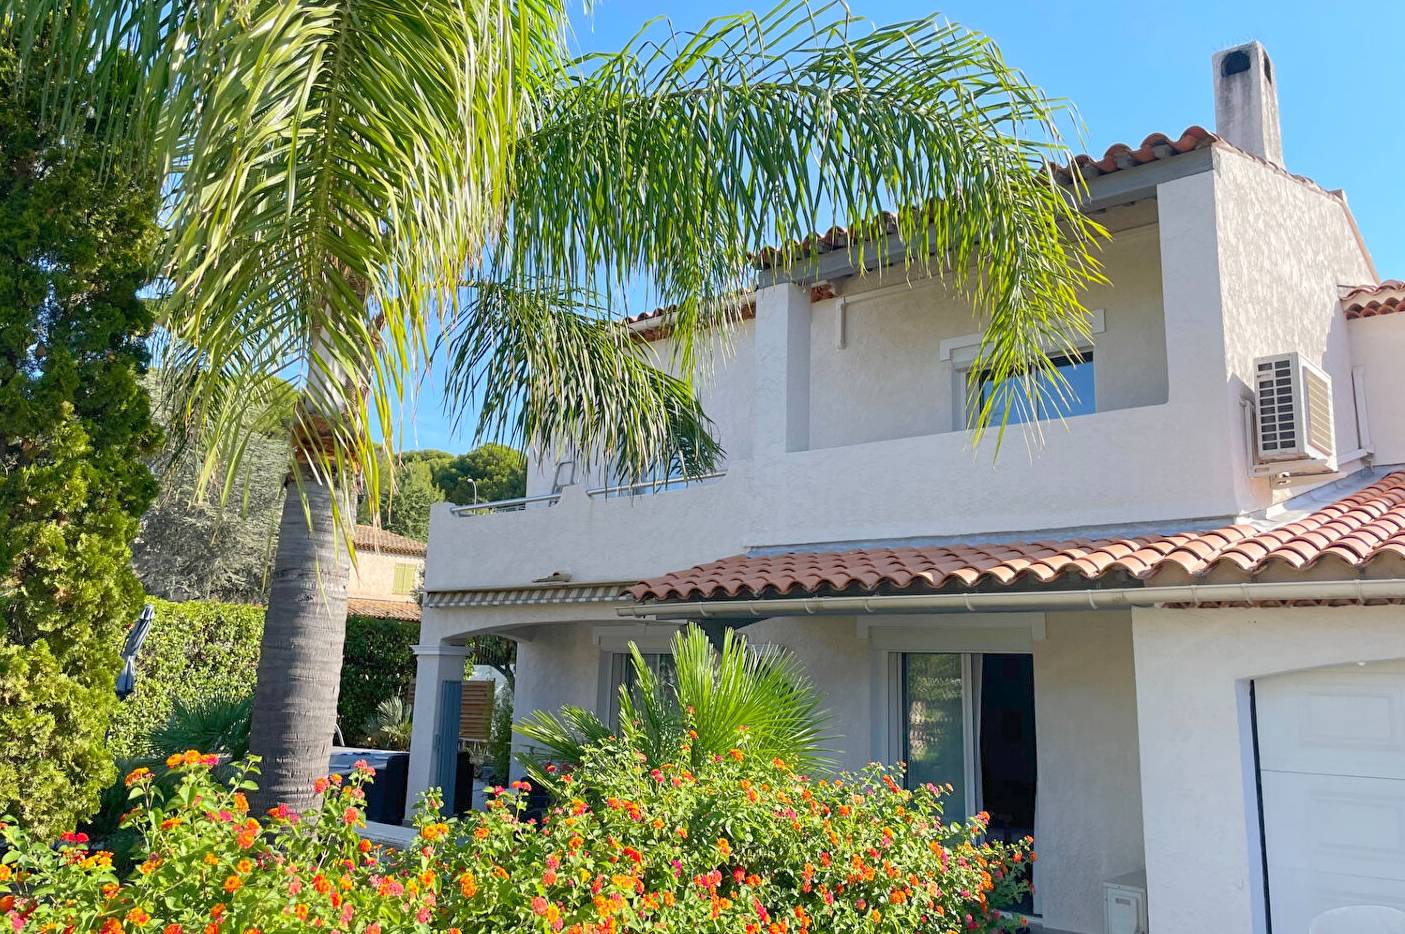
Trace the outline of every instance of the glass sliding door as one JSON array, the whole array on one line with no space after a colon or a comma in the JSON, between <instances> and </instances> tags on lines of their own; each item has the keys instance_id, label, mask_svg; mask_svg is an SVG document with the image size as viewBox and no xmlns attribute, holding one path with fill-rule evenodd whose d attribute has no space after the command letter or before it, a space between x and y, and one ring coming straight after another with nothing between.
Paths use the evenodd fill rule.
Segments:
<instances>
[{"instance_id":1,"label":"glass sliding door","mask_svg":"<svg viewBox=\"0 0 1405 934\"><path fill-rule=\"evenodd\" d=\"M926 783L953 785L954 790L945 803L949 818L962 819L984 809L992 815L991 832L1014 838L1033 832L1037 775L1032 657L1018 654L906 653L901 655L899 693L900 756L908 763L908 786L913 787Z\"/></svg>"},{"instance_id":2,"label":"glass sliding door","mask_svg":"<svg viewBox=\"0 0 1405 934\"><path fill-rule=\"evenodd\" d=\"M1034 832L1037 797L1037 757L1032 656L1019 654L904 653L900 656L898 703L901 755L908 764L907 783L910 788L927 783L953 786L954 791L944 799L944 814L949 821L963 820L980 811L989 812L988 838L1014 841ZM1030 913L1035 909L1031 894L1013 909Z\"/></svg>"},{"instance_id":3,"label":"glass sliding door","mask_svg":"<svg viewBox=\"0 0 1405 934\"><path fill-rule=\"evenodd\" d=\"M954 792L945 799L946 816L950 821L963 819L975 812L969 799L971 782L969 749L971 742L967 656L955 653L906 653L901 658L902 755L908 766L907 781L910 788L927 783L953 786Z\"/></svg>"},{"instance_id":4,"label":"glass sliding door","mask_svg":"<svg viewBox=\"0 0 1405 934\"><path fill-rule=\"evenodd\" d=\"M639 699L638 678L631 653L618 651L612 655L608 699L608 723L617 730L619 726L619 693L621 686L627 687L637 706ZM655 676L658 688L663 689L673 685L676 679L675 663L671 652L657 653L641 653L647 667Z\"/></svg>"}]
</instances>

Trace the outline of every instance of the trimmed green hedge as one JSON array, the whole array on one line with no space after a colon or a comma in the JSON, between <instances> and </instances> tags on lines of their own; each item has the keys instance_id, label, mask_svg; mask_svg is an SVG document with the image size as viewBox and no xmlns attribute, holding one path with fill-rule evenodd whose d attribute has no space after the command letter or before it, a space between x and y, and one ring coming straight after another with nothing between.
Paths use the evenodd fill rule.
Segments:
<instances>
[{"instance_id":1,"label":"trimmed green hedge","mask_svg":"<svg viewBox=\"0 0 1405 934\"><path fill-rule=\"evenodd\" d=\"M175 603L153 599L155 620L139 655L136 690L120 707L113 723L110 742L113 753L120 756L140 755L145 734L168 718L176 699L191 701L211 696L242 697L253 692L265 608L259 606L197 601ZM353 616L348 618L338 715L347 740L354 743L363 725L379 701L390 695L407 693L416 668L411 646L419 640L417 624Z\"/></svg>"},{"instance_id":2,"label":"trimmed green hedge","mask_svg":"<svg viewBox=\"0 0 1405 934\"><path fill-rule=\"evenodd\" d=\"M394 695L406 696L417 670L412 648L418 641L419 629L418 624L386 619L348 617L338 704L338 718L348 743L358 743L364 726L382 700Z\"/></svg>"}]
</instances>

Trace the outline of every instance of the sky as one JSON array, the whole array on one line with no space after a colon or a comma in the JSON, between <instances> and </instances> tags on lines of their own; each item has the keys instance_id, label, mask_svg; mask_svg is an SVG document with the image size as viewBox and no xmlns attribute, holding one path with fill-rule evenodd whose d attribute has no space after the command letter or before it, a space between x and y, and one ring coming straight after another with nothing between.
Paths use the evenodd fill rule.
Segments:
<instances>
[{"instance_id":1,"label":"sky","mask_svg":"<svg viewBox=\"0 0 1405 934\"><path fill-rule=\"evenodd\" d=\"M1213 130L1210 57L1214 51L1257 38L1275 63L1286 167L1330 189L1343 188L1382 278L1405 278L1405 237L1401 234L1405 205L1405 77L1390 52L1405 29L1405 3L1400 0L1351 0L1311 3L1300 0L1173 0L1161 3L1080 3L1067 0L951 0L941 7L928 0L850 0L852 13L884 25L938 14L995 38L1009 63L1024 70L1047 94L1074 102L1085 126L1084 150L1097 155L1116 142L1138 145L1147 134L1160 131L1174 137L1192 123ZM597 0L591 13L573 16L576 43L584 51L620 48L648 20L663 16L680 32L698 27L710 17L747 9L768 10L773 0L749 8L744 0L695 0L686 4L657 0ZM473 446L472 420L456 427L444 413L436 386L443 378L441 361L431 373L402 408L399 445L403 449L434 447L457 453Z\"/></svg>"}]
</instances>

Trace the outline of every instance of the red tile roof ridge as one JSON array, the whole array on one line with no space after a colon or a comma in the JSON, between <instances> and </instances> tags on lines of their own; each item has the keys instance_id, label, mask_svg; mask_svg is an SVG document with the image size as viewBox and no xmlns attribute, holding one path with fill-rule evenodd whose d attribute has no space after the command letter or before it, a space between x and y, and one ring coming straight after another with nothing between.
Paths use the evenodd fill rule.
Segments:
<instances>
[{"instance_id":1,"label":"red tile roof ridge","mask_svg":"<svg viewBox=\"0 0 1405 934\"><path fill-rule=\"evenodd\" d=\"M1375 284L1342 287L1342 301L1349 300L1363 296L1377 294L1386 291L1400 291L1405 290L1405 281L1397 279L1387 279Z\"/></svg>"},{"instance_id":2,"label":"red tile roof ridge","mask_svg":"<svg viewBox=\"0 0 1405 934\"><path fill-rule=\"evenodd\" d=\"M374 552L424 557L428 548L425 543L374 525L358 524L354 531L353 541L356 548Z\"/></svg>"},{"instance_id":3,"label":"red tile roof ridge","mask_svg":"<svg viewBox=\"0 0 1405 934\"><path fill-rule=\"evenodd\" d=\"M1093 178L1204 148L1221 141L1221 137L1197 125L1191 124L1174 140L1164 133L1154 132L1145 137L1136 149L1125 143L1115 143L1108 147L1100 159L1086 153L1075 154L1067 165L1052 167L1056 178L1065 183L1071 180L1071 173L1076 170L1086 179Z\"/></svg>"}]
</instances>

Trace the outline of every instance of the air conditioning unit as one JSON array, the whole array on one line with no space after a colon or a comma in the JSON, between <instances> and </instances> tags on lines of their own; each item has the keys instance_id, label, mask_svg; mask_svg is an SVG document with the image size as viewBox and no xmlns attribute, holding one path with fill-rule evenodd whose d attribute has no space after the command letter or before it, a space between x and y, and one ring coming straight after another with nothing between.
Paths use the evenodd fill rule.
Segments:
<instances>
[{"instance_id":1,"label":"air conditioning unit","mask_svg":"<svg viewBox=\"0 0 1405 934\"><path fill-rule=\"evenodd\" d=\"M1255 476L1291 477L1319 475L1336 471L1331 378L1327 374L1294 352L1258 358L1254 363L1255 416L1254 421L1256 463L1250 472Z\"/></svg>"}]
</instances>

